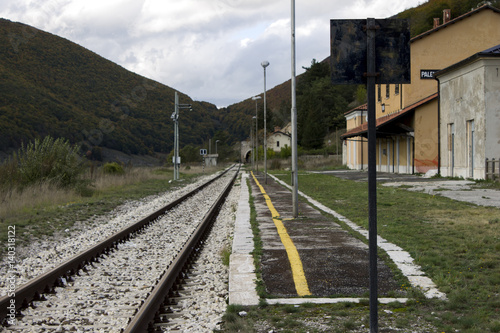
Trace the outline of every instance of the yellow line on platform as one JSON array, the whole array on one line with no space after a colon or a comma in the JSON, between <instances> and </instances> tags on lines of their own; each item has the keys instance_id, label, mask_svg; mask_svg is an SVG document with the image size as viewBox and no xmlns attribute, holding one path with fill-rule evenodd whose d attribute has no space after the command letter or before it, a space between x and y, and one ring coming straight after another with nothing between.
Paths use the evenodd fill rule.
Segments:
<instances>
[{"instance_id":1,"label":"yellow line on platform","mask_svg":"<svg viewBox=\"0 0 500 333\"><path fill-rule=\"evenodd\" d=\"M253 173L252 171L251 173L257 185L260 189L266 201L267 206L271 212L273 221L277 229L277 231L284 246L290 263L296 290L298 295L301 296L311 295L304 272L302 263L299 254L284 225L280 219L280 215L275 208L265 190L260 184Z\"/></svg>"}]
</instances>

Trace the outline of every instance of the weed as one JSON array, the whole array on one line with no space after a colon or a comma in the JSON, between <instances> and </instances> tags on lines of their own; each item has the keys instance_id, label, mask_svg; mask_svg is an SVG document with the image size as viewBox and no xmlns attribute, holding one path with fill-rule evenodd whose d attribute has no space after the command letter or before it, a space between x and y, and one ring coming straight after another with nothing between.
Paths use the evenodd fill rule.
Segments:
<instances>
[{"instance_id":1,"label":"weed","mask_svg":"<svg viewBox=\"0 0 500 333\"><path fill-rule=\"evenodd\" d=\"M227 245L222 248L221 253L222 262L225 266L229 266L230 260L231 250Z\"/></svg>"}]
</instances>

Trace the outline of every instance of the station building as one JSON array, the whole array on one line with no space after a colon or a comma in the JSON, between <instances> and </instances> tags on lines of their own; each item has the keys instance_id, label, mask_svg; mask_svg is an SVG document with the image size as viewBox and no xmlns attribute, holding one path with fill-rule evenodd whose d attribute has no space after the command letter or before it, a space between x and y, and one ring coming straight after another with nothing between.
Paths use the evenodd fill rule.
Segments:
<instances>
[{"instance_id":1,"label":"station building","mask_svg":"<svg viewBox=\"0 0 500 333\"><path fill-rule=\"evenodd\" d=\"M472 106L468 101L476 95L488 96L488 100L496 100L496 110L494 101L484 111L491 119L500 117L498 107L499 91L495 76L498 69L498 58L491 49L500 44L500 10L489 5L485 5L456 18L452 19L450 10L443 10L443 23L438 19L434 19L434 28L411 39L411 84L379 84L376 89L377 171L400 173L425 173L434 174L440 172L444 175L461 175L474 178L484 178L484 173L480 166L484 164L483 157L489 157L488 153L481 155L474 155L474 165L450 172L448 136L453 127L448 124L459 120L443 119L440 114L444 104L447 109L446 114L460 113L466 118L460 119L460 128L464 127L464 134L472 129L478 132L477 112L484 112ZM343 159L345 164L352 169L367 169L367 119L366 104L346 112L346 133L341 136L343 140ZM490 61L482 67L483 78L478 81L471 77L467 79L467 89L448 89L459 82L463 82L461 77L472 63L464 63L475 55L484 57L488 50ZM471 139L461 146L455 141L455 164L461 161L457 149L462 151L467 155L488 148L470 147ZM456 111L458 105L449 102L453 99L463 101L461 111ZM473 145L485 145L485 140L476 139ZM495 146L493 136L489 141L491 146ZM447 93L445 98L440 91L441 87ZM440 76L436 77L436 73L441 71ZM485 85L489 86L486 94ZM500 145L497 141L495 150ZM458 122L454 130L459 128ZM469 154L466 149L471 149Z\"/></svg>"}]
</instances>

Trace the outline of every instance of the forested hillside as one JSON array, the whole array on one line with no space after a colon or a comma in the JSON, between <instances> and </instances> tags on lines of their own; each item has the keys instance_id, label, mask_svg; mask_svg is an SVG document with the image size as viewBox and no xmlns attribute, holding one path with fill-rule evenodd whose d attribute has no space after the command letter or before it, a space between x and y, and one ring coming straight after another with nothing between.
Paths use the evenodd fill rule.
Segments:
<instances>
[{"instance_id":1,"label":"forested hillside","mask_svg":"<svg viewBox=\"0 0 500 333\"><path fill-rule=\"evenodd\" d=\"M443 24L443 9L451 9L452 19L462 15L478 7L488 3L498 8L500 4L499 0L486 1L482 0L429 0L428 2L424 3L417 7L406 10L395 16L398 18L405 18L410 19L410 28L412 37L420 34L433 28L433 18L440 18L440 24Z\"/></svg>"},{"instance_id":2,"label":"forested hillside","mask_svg":"<svg viewBox=\"0 0 500 333\"><path fill-rule=\"evenodd\" d=\"M0 18L0 152L11 151L35 139L49 135L55 138L63 137L69 139L71 143L81 143L83 152L98 147L105 147L132 154L170 153L173 145L173 124L170 117L174 109L174 89L131 72L70 41L23 24ZM328 58L321 62L312 59L311 65L297 79L298 138L300 146L313 149L322 147L324 136L328 133L345 127L344 112L364 102L366 97L362 86L331 86L329 79ZM256 111L256 103L250 98L221 110L211 103L192 101L186 94L180 94L180 103L193 103L193 111L181 110L180 118L181 148L187 145L193 155L198 148L207 148L208 139L220 140L219 146L227 147L249 136L251 121ZM397 17L410 19L412 37L432 28L434 16L442 18L442 10L450 7L453 19L485 2L474 0L432 0L419 6L400 13ZM290 121L291 96L290 80L267 91L267 125L270 132L276 126L282 127ZM263 99L257 101L259 116L259 128L263 128ZM490 2L498 7L499 0Z\"/></svg>"},{"instance_id":3,"label":"forested hillside","mask_svg":"<svg viewBox=\"0 0 500 333\"><path fill-rule=\"evenodd\" d=\"M174 109L174 89L150 80L129 71L70 41L20 23L15 23L0 18L0 150L5 151L11 148L19 148L21 144L50 135L54 137L65 137L73 143L81 143L84 150L89 150L94 147L105 147L133 154L151 154L155 152L170 152L173 145L173 123L170 117ZM194 102L186 95L180 93L180 103L193 103L193 111L182 110L180 117L180 128L183 144L199 145L211 138L220 128L215 117L216 106L209 103Z\"/></svg>"}]
</instances>

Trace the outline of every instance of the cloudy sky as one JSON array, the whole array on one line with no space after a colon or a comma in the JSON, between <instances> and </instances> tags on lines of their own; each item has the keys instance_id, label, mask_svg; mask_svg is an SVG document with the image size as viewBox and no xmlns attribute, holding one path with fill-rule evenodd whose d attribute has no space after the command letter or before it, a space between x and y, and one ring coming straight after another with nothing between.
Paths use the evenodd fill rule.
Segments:
<instances>
[{"instance_id":1,"label":"cloudy sky","mask_svg":"<svg viewBox=\"0 0 500 333\"><path fill-rule=\"evenodd\" d=\"M264 59L271 63L267 70L267 87L271 88L291 78L290 0L0 0L0 17L27 24L71 40L132 71L170 86L197 100L207 101L222 107L244 100L263 91L263 70L260 64ZM296 40L297 74L303 72L302 66L308 67L313 59L322 60L329 55L329 19L386 18L406 9L419 5L424 0L296 0Z\"/></svg>"}]
</instances>

